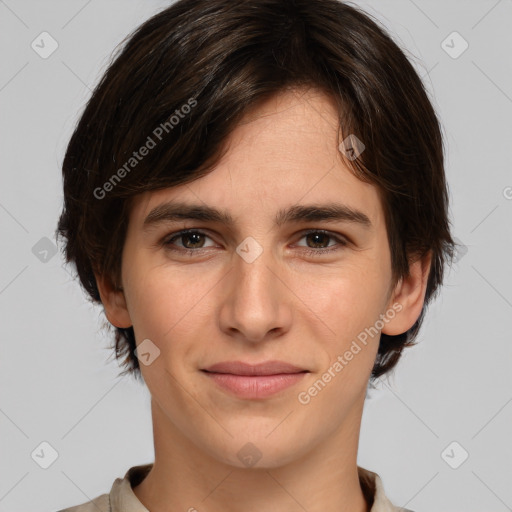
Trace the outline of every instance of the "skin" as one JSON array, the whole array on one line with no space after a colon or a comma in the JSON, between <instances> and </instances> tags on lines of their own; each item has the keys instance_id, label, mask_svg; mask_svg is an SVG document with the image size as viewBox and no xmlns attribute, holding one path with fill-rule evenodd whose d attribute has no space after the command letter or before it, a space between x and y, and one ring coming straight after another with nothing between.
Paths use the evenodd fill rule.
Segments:
<instances>
[{"instance_id":1,"label":"skin","mask_svg":"<svg viewBox=\"0 0 512 512\"><path fill-rule=\"evenodd\" d=\"M117 327L134 327L137 343L149 338L161 354L141 370L151 396L156 461L150 474L133 490L140 501L153 512L202 509L211 512L254 512L264 510L323 512L362 512L371 509L362 494L357 471L357 451L361 419L369 377L377 353L379 336L375 336L306 406L298 401L297 394L309 388L349 348L353 340L397 303L403 307L381 331L394 336L411 328L422 310L431 255L411 264L410 276L393 285L391 278L391 260L382 205L376 187L358 180L346 167L338 149L336 108L329 97L317 90L284 91L257 105L229 137L227 153L211 173L187 185L144 193L137 197L130 215L122 262L122 290L115 290L103 276L96 276L107 319ZM220 361L239 360L255 363L271 359L283 360L310 371L300 383L263 400L241 399L221 389L199 370ZM277 211L295 204L323 204L329 202L341 203L362 211L371 219L371 229L345 221L272 224ZM229 211L236 221L232 228L210 221L185 220L161 223L143 231L143 220L156 205L178 198L188 203L208 205ZM249 264L235 250L250 235L264 249L260 256ZM159 243L174 233L192 227L208 233L199 239L179 237L173 241L175 252ZM262 455L256 464L249 468L236 455L250 441ZM304 236L304 229L329 230L328 237ZM334 247L338 250L318 256L307 255L307 249L319 251ZM183 255L178 250L193 247L194 255ZM334 237L350 240L344 247Z\"/></svg>"}]
</instances>

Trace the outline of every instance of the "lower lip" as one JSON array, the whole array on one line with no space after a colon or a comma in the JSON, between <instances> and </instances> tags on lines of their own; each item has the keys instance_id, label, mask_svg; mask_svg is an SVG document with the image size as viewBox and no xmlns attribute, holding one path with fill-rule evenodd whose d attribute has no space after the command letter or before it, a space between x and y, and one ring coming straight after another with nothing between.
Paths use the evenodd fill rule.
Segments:
<instances>
[{"instance_id":1,"label":"lower lip","mask_svg":"<svg viewBox=\"0 0 512 512\"><path fill-rule=\"evenodd\" d=\"M296 384L301 381L307 372L261 376L247 376L228 374L209 372L202 372L213 380L222 388L231 392L241 398L252 399L256 399L265 398Z\"/></svg>"}]
</instances>

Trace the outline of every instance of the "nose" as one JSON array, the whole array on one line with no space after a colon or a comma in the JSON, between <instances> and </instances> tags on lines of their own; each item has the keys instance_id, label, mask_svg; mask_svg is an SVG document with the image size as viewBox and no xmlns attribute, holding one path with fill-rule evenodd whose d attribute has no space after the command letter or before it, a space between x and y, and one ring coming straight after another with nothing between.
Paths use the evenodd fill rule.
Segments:
<instances>
[{"instance_id":1,"label":"nose","mask_svg":"<svg viewBox=\"0 0 512 512\"><path fill-rule=\"evenodd\" d=\"M264 250L259 256L252 261L241 256L237 253L233 258L233 266L226 277L223 288L223 300L220 312L220 326L223 332L242 341L253 343L260 342L280 336L289 330L292 322L293 312L292 302L293 294L285 284L283 270L275 259L271 250Z\"/></svg>"}]
</instances>

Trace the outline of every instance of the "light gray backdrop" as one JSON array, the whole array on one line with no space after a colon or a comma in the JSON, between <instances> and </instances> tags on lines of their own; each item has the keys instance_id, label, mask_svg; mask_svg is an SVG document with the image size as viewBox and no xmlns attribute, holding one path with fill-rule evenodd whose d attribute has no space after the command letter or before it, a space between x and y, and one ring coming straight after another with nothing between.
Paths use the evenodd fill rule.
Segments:
<instances>
[{"instance_id":1,"label":"light gray backdrop","mask_svg":"<svg viewBox=\"0 0 512 512\"><path fill-rule=\"evenodd\" d=\"M110 490L111 483L131 466L154 460L148 390L129 378L117 379L118 367L106 348L110 340L102 332L103 311L91 307L56 252L53 235L62 201L60 168L66 144L81 110L107 64L113 48L134 28L169 3L157 0L59 1L0 0L0 40L1 170L0 209L2 262L0 268L1 341L0 376L0 512L49 512L85 501ZM380 383L378 390L365 406L358 464L380 473L391 501L419 512L512 510L512 335L512 174L511 170L512 112L512 0L376 0L356 2L383 22L401 46L409 51L420 74L424 77L444 127L448 151L446 160L454 233L462 244L458 261L448 276L442 293L430 310L416 348L409 349L391 380Z\"/></svg>"}]
</instances>

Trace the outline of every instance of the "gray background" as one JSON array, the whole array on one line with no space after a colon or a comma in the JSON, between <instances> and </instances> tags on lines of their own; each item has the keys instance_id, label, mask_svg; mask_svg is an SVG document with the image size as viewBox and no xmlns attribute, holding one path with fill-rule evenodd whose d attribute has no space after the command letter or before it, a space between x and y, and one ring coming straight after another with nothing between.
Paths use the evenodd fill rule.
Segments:
<instances>
[{"instance_id":1,"label":"gray background","mask_svg":"<svg viewBox=\"0 0 512 512\"><path fill-rule=\"evenodd\" d=\"M91 90L106 67L112 50L133 28L169 3L161 1L30 1L0 0L0 39L1 168L0 209L2 263L0 269L1 352L0 365L0 512L52 511L83 502L102 493L131 466L154 460L148 391L129 377L117 378L118 366L108 349L109 335L102 331L103 310L90 306L58 254L52 254L53 235L62 202L60 168L66 143ZM512 511L512 371L512 272L512 178L511 167L512 63L512 0L474 1L376 0L356 2L383 22L398 43L412 54L416 68L425 80L444 127L447 147L446 167L450 188L453 231L462 244L458 262L447 276L445 288L430 309L416 348L409 349L393 377L380 383L365 406L358 463L380 474L391 501L417 511ZM59 43L56 51L44 60L30 45L45 30ZM59 456L46 470L32 453L41 451L41 442L50 443ZM460 56L463 42L454 30L470 45Z\"/></svg>"}]
</instances>

